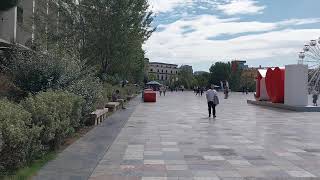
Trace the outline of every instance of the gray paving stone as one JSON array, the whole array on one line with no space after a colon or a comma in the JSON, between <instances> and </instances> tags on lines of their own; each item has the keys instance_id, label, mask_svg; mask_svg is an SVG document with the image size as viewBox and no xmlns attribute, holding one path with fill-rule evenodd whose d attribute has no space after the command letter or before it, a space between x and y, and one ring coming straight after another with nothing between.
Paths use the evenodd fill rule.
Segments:
<instances>
[{"instance_id":1,"label":"gray paving stone","mask_svg":"<svg viewBox=\"0 0 320 180\"><path fill-rule=\"evenodd\" d=\"M320 180L320 122L318 113L301 113L261 107L247 104L245 99L252 98L252 94L247 96L239 93L231 93L230 98L226 100L220 97L221 103L217 108L217 119L207 118L207 109L205 97L198 97L190 92L168 93L166 97L158 97L157 103L137 103L128 121L107 152L105 134L100 134L95 137L85 137L87 144L81 145L80 152L70 149L59 158L66 160L59 163L47 164L49 168L57 170L46 172L49 177L53 175L64 180L64 172L68 172L74 178L78 178L94 180L118 178L117 180L129 178L134 179L184 179L189 180L198 179L243 180ZM86 175L92 162L96 162L90 177ZM104 149L104 153L98 154L92 146ZM106 132L111 124L104 124L100 129ZM72 167L65 169L63 165L72 166L71 160L78 163ZM94 160L96 156L100 158L100 162ZM83 157L78 157L84 153L88 154Z\"/></svg>"}]
</instances>

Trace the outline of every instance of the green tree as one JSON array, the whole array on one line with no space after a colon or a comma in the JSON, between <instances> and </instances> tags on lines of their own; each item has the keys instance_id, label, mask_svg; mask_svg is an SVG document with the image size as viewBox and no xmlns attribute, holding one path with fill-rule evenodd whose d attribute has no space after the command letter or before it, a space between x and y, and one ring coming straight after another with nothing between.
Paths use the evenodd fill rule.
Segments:
<instances>
[{"instance_id":1,"label":"green tree","mask_svg":"<svg viewBox=\"0 0 320 180\"><path fill-rule=\"evenodd\" d=\"M211 84L220 85L220 82L225 80L229 81L231 77L231 67L230 63L221 62L217 62L211 66L210 69L210 82Z\"/></svg>"},{"instance_id":2,"label":"green tree","mask_svg":"<svg viewBox=\"0 0 320 180\"><path fill-rule=\"evenodd\" d=\"M149 73L148 77L148 81L150 81L157 80L157 76L155 74Z\"/></svg>"},{"instance_id":3,"label":"green tree","mask_svg":"<svg viewBox=\"0 0 320 180\"><path fill-rule=\"evenodd\" d=\"M147 0L85 0L77 2L72 0L49 0L49 14L46 10L47 2L42 2L37 5L43 8L37 8L34 21L36 25L36 41L37 49L48 51L65 56L75 59L81 62L86 66L95 67L100 77L117 75L122 79L128 79L134 82L143 81L144 72L144 58L145 53L142 48L142 44L148 39L154 30L151 26L152 18L152 12L148 12L148 4ZM59 11L59 16L56 15Z\"/></svg>"},{"instance_id":4,"label":"green tree","mask_svg":"<svg viewBox=\"0 0 320 180\"><path fill-rule=\"evenodd\" d=\"M183 86L188 89L192 88L196 83L196 81L193 75L189 70L185 68L181 68L178 74L178 82L177 80L176 85L181 86Z\"/></svg>"},{"instance_id":5,"label":"green tree","mask_svg":"<svg viewBox=\"0 0 320 180\"><path fill-rule=\"evenodd\" d=\"M202 73L198 75L196 75L194 76L196 81L196 86L205 87L206 87L210 84L209 82L210 74L208 73Z\"/></svg>"}]
</instances>

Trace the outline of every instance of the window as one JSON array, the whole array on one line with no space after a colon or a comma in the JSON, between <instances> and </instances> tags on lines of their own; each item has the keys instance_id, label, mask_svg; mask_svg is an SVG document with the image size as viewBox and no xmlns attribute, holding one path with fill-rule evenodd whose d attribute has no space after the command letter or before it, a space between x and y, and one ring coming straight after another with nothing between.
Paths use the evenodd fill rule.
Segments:
<instances>
[{"instance_id":1,"label":"window","mask_svg":"<svg viewBox=\"0 0 320 180\"><path fill-rule=\"evenodd\" d=\"M178 74L177 70L176 73L177 74Z\"/></svg>"},{"instance_id":2,"label":"window","mask_svg":"<svg viewBox=\"0 0 320 180\"><path fill-rule=\"evenodd\" d=\"M158 74L157 77L158 81L160 78L160 76Z\"/></svg>"},{"instance_id":3,"label":"window","mask_svg":"<svg viewBox=\"0 0 320 180\"><path fill-rule=\"evenodd\" d=\"M171 75L173 73L172 69L171 71Z\"/></svg>"},{"instance_id":4,"label":"window","mask_svg":"<svg viewBox=\"0 0 320 180\"><path fill-rule=\"evenodd\" d=\"M153 69L150 69L151 72L153 72Z\"/></svg>"},{"instance_id":5,"label":"window","mask_svg":"<svg viewBox=\"0 0 320 180\"><path fill-rule=\"evenodd\" d=\"M19 24L23 24L23 8L19 6L17 6L17 21Z\"/></svg>"},{"instance_id":6,"label":"window","mask_svg":"<svg viewBox=\"0 0 320 180\"><path fill-rule=\"evenodd\" d=\"M166 76L166 80L168 80L168 76Z\"/></svg>"},{"instance_id":7,"label":"window","mask_svg":"<svg viewBox=\"0 0 320 180\"><path fill-rule=\"evenodd\" d=\"M163 76L161 76L161 80L163 80Z\"/></svg>"},{"instance_id":8,"label":"window","mask_svg":"<svg viewBox=\"0 0 320 180\"><path fill-rule=\"evenodd\" d=\"M159 69L156 71L159 72Z\"/></svg>"},{"instance_id":9,"label":"window","mask_svg":"<svg viewBox=\"0 0 320 180\"><path fill-rule=\"evenodd\" d=\"M167 71L166 69L166 73L169 73Z\"/></svg>"},{"instance_id":10,"label":"window","mask_svg":"<svg viewBox=\"0 0 320 180\"><path fill-rule=\"evenodd\" d=\"M162 74L164 72L162 69Z\"/></svg>"}]
</instances>

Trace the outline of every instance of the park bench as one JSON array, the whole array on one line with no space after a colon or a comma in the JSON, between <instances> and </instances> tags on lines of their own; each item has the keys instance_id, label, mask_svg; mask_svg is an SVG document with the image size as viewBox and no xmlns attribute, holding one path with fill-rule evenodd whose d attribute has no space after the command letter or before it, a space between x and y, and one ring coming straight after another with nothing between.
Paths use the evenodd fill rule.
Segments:
<instances>
[{"instance_id":1,"label":"park bench","mask_svg":"<svg viewBox=\"0 0 320 180\"><path fill-rule=\"evenodd\" d=\"M109 112L108 108L103 108L105 109L99 109L91 113L91 119L94 120L94 125L97 125L101 123L107 116L108 110Z\"/></svg>"},{"instance_id":2,"label":"park bench","mask_svg":"<svg viewBox=\"0 0 320 180\"><path fill-rule=\"evenodd\" d=\"M119 104L121 105L125 103L127 101L124 99L117 99L117 102L121 103Z\"/></svg>"},{"instance_id":3,"label":"park bench","mask_svg":"<svg viewBox=\"0 0 320 180\"><path fill-rule=\"evenodd\" d=\"M109 102L104 106L107 108L112 112L116 111L120 106L120 103L118 102Z\"/></svg>"},{"instance_id":4,"label":"park bench","mask_svg":"<svg viewBox=\"0 0 320 180\"><path fill-rule=\"evenodd\" d=\"M132 95L128 95L127 98L128 101L134 98L135 96L133 93Z\"/></svg>"}]
</instances>

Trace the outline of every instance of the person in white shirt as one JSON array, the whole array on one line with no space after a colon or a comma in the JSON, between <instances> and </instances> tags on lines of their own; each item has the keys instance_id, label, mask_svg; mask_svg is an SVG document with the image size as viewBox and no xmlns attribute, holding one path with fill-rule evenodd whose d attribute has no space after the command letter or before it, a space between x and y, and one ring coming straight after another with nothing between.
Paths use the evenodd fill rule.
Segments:
<instances>
[{"instance_id":1,"label":"person in white shirt","mask_svg":"<svg viewBox=\"0 0 320 180\"><path fill-rule=\"evenodd\" d=\"M212 109L212 114L215 119L216 115L216 107L219 103L218 95L216 89L215 91L213 87L209 87L209 88L206 93L206 96L208 105L209 119L211 116L211 111Z\"/></svg>"}]
</instances>

